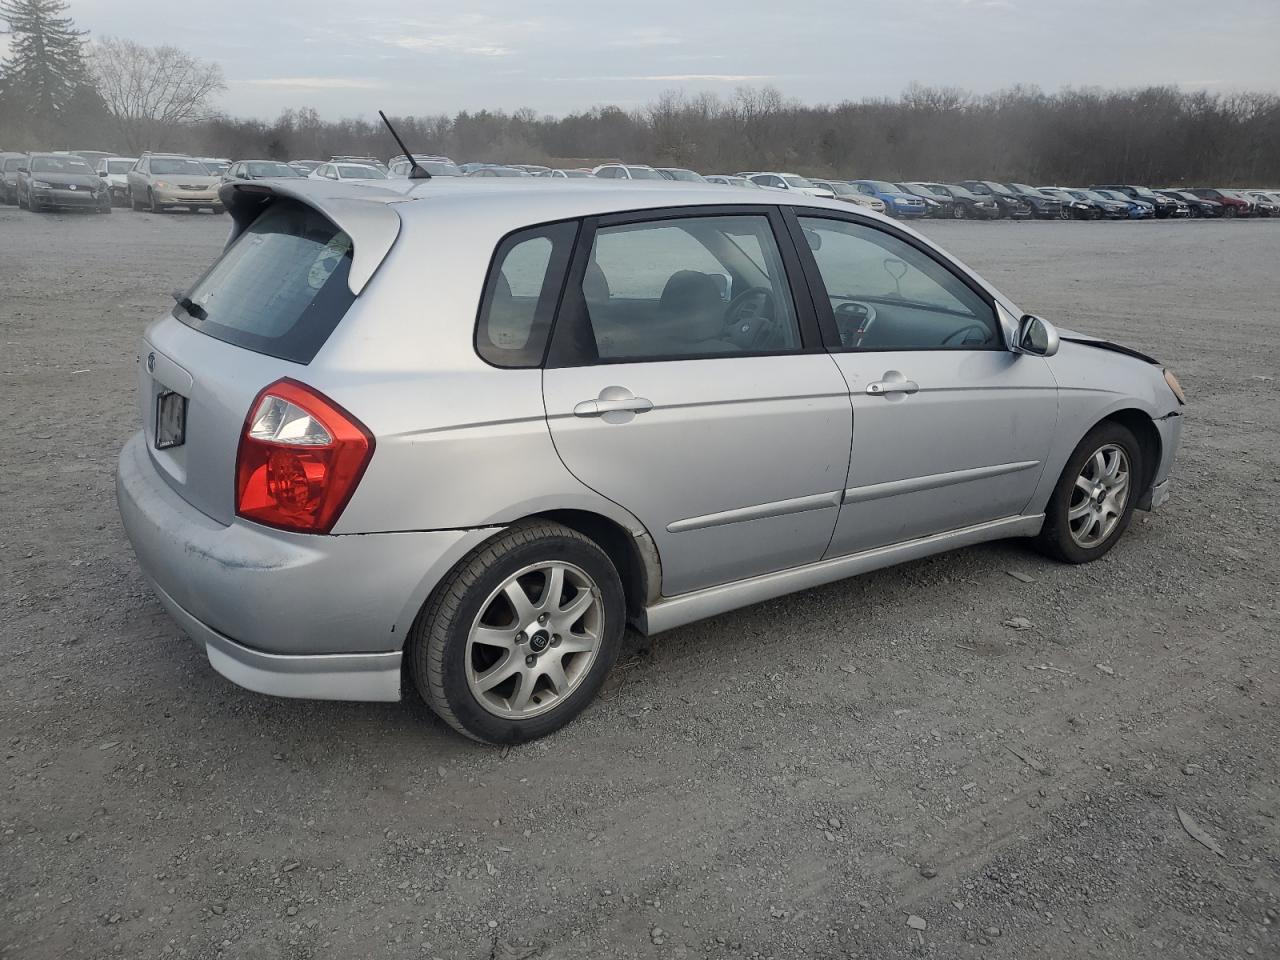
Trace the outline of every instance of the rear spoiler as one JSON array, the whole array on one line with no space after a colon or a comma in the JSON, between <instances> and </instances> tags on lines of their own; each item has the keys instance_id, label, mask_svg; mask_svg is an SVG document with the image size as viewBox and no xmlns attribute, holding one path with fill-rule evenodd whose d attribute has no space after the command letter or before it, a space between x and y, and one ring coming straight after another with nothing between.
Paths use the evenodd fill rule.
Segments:
<instances>
[{"instance_id":1,"label":"rear spoiler","mask_svg":"<svg viewBox=\"0 0 1280 960\"><path fill-rule=\"evenodd\" d=\"M353 260L347 283L353 295L359 295L394 245L401 228L401 218L389 204L405 200L404 194L371 187L346 187L354 197L332 196L333 188L331 184L304 181L295 185L283 179L224 185L219 192L220 200L232 217L233 225L227 241L228 246L247 228L273 199L282 197L296 200L316 210L351 238Z\"/></svg>"}]
</instances>

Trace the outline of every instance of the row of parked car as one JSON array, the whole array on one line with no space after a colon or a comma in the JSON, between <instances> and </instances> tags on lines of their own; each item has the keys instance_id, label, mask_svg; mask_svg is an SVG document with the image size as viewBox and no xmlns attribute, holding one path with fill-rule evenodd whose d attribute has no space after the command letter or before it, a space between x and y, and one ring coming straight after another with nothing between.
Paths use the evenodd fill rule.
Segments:
<instances>
[{"instance_id":1,"label":"row of parked car","mask_svg":"<svg viewBox=\"0 0 1280 960\"><path fill-rule=\"evenodd\" d=\"M159 212L173 208L223 210L217 191L224 183L256 179L302 177L340 181L367 181L408 178L415 163L433 176L583 178L714 183L737 188L791 191L848 202L897 218L1002 219L1137 219L1267 217L1280 216L1280 189L1184 187L1156 189L1134 184L1102 184L1090 186L1034 186L1025 183L970 179L958 182L812 179L789 172L759 171L704 175L689 169L614 162L587 168L557 168L532 164L456 163L446 156L397 156L387 163L368 156L336 156L327 161L314 160L230 159L155 153L126 158L103 151L62 151L45 153L0 153L0 200L37 211L52 208L89 208L108 213L116 205Z\"/></svg>"}]
</instances>

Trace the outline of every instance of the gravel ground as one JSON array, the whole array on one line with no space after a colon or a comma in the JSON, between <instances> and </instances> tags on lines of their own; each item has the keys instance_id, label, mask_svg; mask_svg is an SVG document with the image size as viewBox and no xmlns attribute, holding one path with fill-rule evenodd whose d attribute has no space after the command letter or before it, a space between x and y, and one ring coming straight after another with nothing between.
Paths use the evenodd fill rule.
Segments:
<instances>
[{"instance_id":1,"label":"gravel ground","mask_svg":"<svg viewBox=\"0 0 1280 960\"><path fill-rule=\"evenodd\" d=\"M521 958L1184 958L1275 956L1280 947L1280 656L1277 652L1280 510L1279 223L927 224L924 229L1031 309L1072 328L1117 338L1166 359L1193 398L1172 501L1155 515L1140 514L1124 542L1098 564L1056 566L1013 541L971 549L803 593L631 645L600 701L569 728L543 742L501 751L465 742L419 707L279 701L240 690L218 676L149 596L119 525L113 494L113 458L136 422L133 393L135 342L146 321L210 261L226 232L227 219L203 215L36 216L0 207L0 406L10 436L0 455L0 957ZM1178 822L1181 808L1222 852L1200 845Z\"/></svg>"}]
</instances>

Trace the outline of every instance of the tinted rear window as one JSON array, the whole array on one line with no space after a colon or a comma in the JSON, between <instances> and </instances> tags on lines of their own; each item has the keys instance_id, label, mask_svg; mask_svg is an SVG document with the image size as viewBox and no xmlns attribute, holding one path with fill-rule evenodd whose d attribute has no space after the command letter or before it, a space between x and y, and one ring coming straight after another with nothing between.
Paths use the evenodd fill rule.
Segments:
<instances>
[{"instance_id":1,"label":"tinted rear window","mask_svg":"<svg viewBox=\"0 0 1280 960\"><path fill-rule=\"evenodd\" d=\"M270 205L243 233L188 294L194 310L175 305L173 316L208 335L258 353L305 364L311 361L355 299L347 283L352 261L352 242L348 236L315 210L293 201L281 200Z\"/></svg>"}]
</instances>

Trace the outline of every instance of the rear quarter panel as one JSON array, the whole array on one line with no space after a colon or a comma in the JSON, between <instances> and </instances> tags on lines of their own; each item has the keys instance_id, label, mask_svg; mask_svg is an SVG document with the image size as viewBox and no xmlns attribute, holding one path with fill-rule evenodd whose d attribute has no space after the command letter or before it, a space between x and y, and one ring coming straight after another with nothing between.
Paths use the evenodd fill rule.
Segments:
<instances>
[{"instance_id":1,"label":"rear quarter panel","mask_svg":"<svg viewBox=\"0 0 1280 960\"><path fill-rule=\"evenodd\" d=\"M583 485L566 469L554 447L545 416L541 369L499 369L482 361L473 347L474 328L485 276L503 232L487 220L443 215L438 228L416 213L364 291L307 370L305 380L338 402L364 423L376 437L375 453L359 486L334 529L334 534L497 526L549 509L584 509L609 517L636 534L644 528L630 513Z\"/></svg>"}]
</instances>

